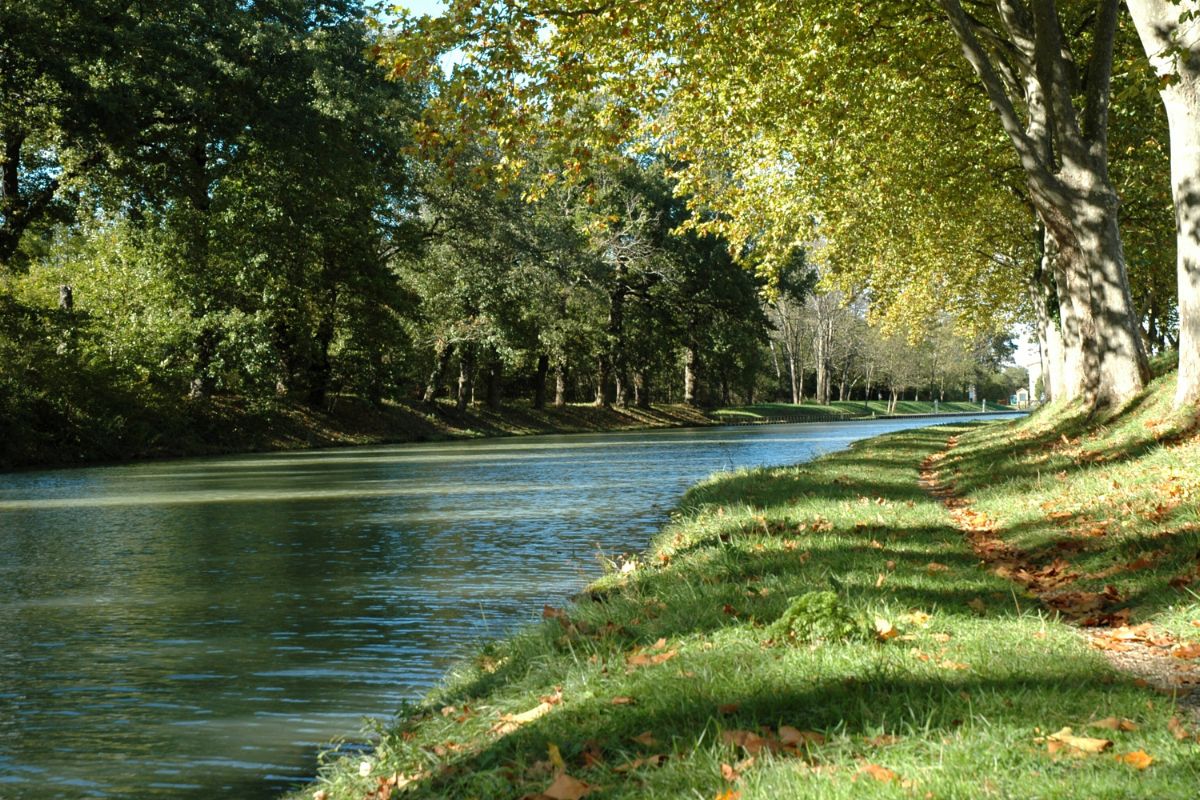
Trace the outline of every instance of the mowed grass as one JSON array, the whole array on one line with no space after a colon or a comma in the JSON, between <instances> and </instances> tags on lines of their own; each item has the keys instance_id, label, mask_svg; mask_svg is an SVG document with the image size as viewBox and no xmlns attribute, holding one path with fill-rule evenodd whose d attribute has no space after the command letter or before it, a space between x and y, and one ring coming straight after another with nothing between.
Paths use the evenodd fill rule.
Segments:
<instances>
[{"instance_id":1,"label":"mowed grass","mask_svg":"<svg viewBox=\"0 0 1200 800\"><path fill-rule=\"evenodd\" d=\"M983 568L944 508L918 485L919 464L957 434L961 440L942 468L1025 549L1047 547L1065 532L1042 506L1110 518L1110 501L1146 509L1167 476L1190 487L1197 478L1197 446L1183 436L1191 421L1164 412L1168 386L1157 386L1123 416L1098 424L1062 408L1022 421L925 429L882 437L803 466L720 475L690 490L672 521L629 571L608 573L568 607L548 610L546 619L480 651L424 702L402 712L368 754L332 759L297 797L552 798L653 798L908 797L957 798L1195 798L1200 786L1200 744L1175 737L1167 725L1181 712L1174 700L1112 670L1075 628L1054 618L1017 586ZM1122 517L1080 557L1089 570L1164 549L1153 566L1106 578L1120 581L1139 617L1161 620L1183 635L1199 638L1197 596L1168 582L1196 558L1194 497L1139 523ZM831 589L852 612L899 635L836 642L775 641L768 629L796 596ZM1065 728L1114 741L1104 753L1076 757L1051 752L1044 738ZM1088 726L1112 716L1133 723L1126 732ZM795 746L778 745L783 725L804 733ZM1144 752L1153 762L1141 770L1117 756Z\"/></svg>"}]
</instances>

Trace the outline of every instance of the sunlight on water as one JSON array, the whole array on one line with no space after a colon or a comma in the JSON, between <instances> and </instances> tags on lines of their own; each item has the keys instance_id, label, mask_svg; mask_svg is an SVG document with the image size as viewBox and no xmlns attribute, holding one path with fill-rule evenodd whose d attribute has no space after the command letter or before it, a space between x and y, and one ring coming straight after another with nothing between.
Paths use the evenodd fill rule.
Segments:
<instances>
[{"instance_id":1,"label":"sunlight on water","mask_svg":"<svg viewBox=\"0 0 1200 800\"><path fill-rule=\"evenodd\" d=\"M319 747L337 736L357 736L363 717L388 718L401 703L426 691L470 647L538 617L543 602L559 604L598 572L597 549L609 553L642 549L686 487L716 471L756 465L793 463L912 422L869 422L527 438L225 457L0 476L0 798L171 797L268 798L311 775Z\"/></svg>"}]
</instances>

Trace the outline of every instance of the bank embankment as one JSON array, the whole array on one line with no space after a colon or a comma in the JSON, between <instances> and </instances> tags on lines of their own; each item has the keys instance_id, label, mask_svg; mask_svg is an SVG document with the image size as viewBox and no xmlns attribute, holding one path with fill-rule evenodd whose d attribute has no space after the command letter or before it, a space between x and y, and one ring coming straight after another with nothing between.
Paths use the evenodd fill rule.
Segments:
<instances>
[{"instance_id":1,"label":"bank embankment","mask_svg":"<svg viewBox=\"0 0 1200 800\"><path fill-rule=\"evenodd\" d=\"M805 465L719 475L691 490L647 553L613 568L570 604L541 611L542 621L473 654L439 689L381 733L372 752L331 760L297 798L632 798L921 797L1192 798L1200 777L1200 724L1189 701L1200 662L1200 517L1200 448L1194 415L1171 412L1169 375L1126 408L1101 420L1071 408L1051 408L1022 420L921 429L882 437ZM1157 658L1151 674L1129 669L1144 656Z\"/></svg>"},{"instance_id":2,"label":"bank embankment","mask_svg":"<svg viewBox=\"0 0 1200 800\"><path fill-rule=\"evenodd\" d=\"M456 439L535 434L594 432L711 425L716 423L700 409L681 404L656 404L648 408L602 408L581 404L535 409L528 404L512 404L495 411L477 405L460 412L450 403L408 405L391 402L372 404L355 397L337 397L321 410L285 400L251 404L236 398L223 397L181 404L169 403L141 408L135 413L113 411L100 418L80 418L67 427L42 428L36 420L24 420L0 439L0 469L72 465L99 462Z\"/></svg>"}]
</instances>

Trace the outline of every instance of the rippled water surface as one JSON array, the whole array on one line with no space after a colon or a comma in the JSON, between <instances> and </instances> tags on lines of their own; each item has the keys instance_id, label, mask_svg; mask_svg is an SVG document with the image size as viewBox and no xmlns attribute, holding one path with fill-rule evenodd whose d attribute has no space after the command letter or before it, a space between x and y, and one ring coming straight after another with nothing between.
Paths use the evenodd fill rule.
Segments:
<instances>
[{"instance_id":1,"label":"rippled water surface","mask_svg":"<svg viewBox=\"0 0 1200 800\"><path fill-rule=\"evenodd\" d=\"M801 461L864 437L941 419L541 437L200 459L0 476L0 798L161 797L269 798L311 775L318 746L338 736L355 737L365 716L386 717L404 701L421 695L466 648L536 617L543 602L558 603L599 571L595 553L641 549L689 484L719 469Z\"/></svg>"}]
</instances>

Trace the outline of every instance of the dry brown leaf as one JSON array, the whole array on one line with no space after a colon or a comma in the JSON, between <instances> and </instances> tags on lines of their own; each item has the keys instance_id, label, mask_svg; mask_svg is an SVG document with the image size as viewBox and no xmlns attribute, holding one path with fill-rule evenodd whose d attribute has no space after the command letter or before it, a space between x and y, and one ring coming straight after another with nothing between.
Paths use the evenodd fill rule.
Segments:
<instances>
[{"instance_id":1,"label":"dry brown leaf","mask_svg":"<svg viewBox=\"0 0 1200 800\"><path fill-rule=\"evenodd\" d=\"M933 640L939 643L946 643L951 641L951 635L944 633L935 633L930 636Z\"/></svg>"},{"instance_id":2,"label":"dry brown leaf","mask_svg":"<svg viewBox=\"0 0 1200 800\"><path fill-rule=\"evenodd\" d=\"M613 705L631 705L635 703L634 698L627 696L615 696L609 701Z\"/></svg>"},{"instance_id":3,"label":"dry brown leaf","mask_svg":"<svg viewBox=\"0 0 1200 800\"><path fill-rule=\"evenodd\" d=\"M582 781L575 779L564 772L558 775L547 789L542 792L544 796L553 800L579 800L594 791L593 787Z\"/></svg>"},{"instance_id":4,"label":"dry brown leaf","mask_svg":"<svg viewBox=\"0 0 1200 800\"><path fill-rule=\"evenodd\" d=\"M1128 753L1118 754L1113 757L1118 761L1124 763L1138 770L1145 770L1154 763L1154 758L1141 750Z\"/></svg>"},{"instance_id":5,"label":"dry brown leaf","mask_svg":"<svg viewBox=\"0 0 1200 800\"><path fill-rule=\"evenodd\" d=\"M734 782L740 778L742 775L729 764L722 762L720 766L722 777L728 782Z\"/></svg>"},{"instance_id":6,"label":"dry brown leaf","mask_svg":"<svg viewBox=\"0 0 1200 800\"><path fill-rule=\"evenodd\" d=\"M874 620L874 627L876 635L880 640L885 641L897 637L899 633L895 627L887 620L877 616Z\"/></svg>"},{"instance_id":7,"label":"dry brown leaf","mask_svg":"<svg viewBox=\"0 0 1200 800\"><path fill-rule=\"evenodd\" d=\"M677 655L677 651L672 650L664 652L656 653L649 655L642 653L637 653L627 656L626 660L628 667L635 667L657 665L661 664L673 658Z\"/></svg>"},{"instance_id":8,"label":"dry brown leaf","mask_svg":"<svg viewBox=\"0 0 1200 800\"><path fill-rule=\"evenodd\" d=\"M1192 735L1190 731L1180 720L1177 716L1173 716L1169 721L1167 725L1168 730L1176 740L1183 741L1191 738Z\"/></svg>"},{"instance_id":9,"label":"dry brown leaf","mask_svg":"<svg viewBox=\"0 0 1200 800\"><path fill-rule=\"evenodd\" d=\"M718 713L722 715L730 715L736 713L740 708L740 703L736 702L720 705L717 709Z\"/></svg>"},{"instance_id":10,"label":"dry brown leaf","mask_svg":"<svg viewBox=\"0 0 1200 800\"><path fill-rule=\"evenodd\" d=\"M792 746L823 745L826 740L825 736L819 733L811 731L802 731L792 726L784 725L779 728L778 732L779 740L783 745Z\"/></svg>"},{"instance_id":11,"label":"dry brown leaf","mask_svg":"<svg viewBox=\"0 0 1200 800\"><path fill-rule=\"evenodd\" d=\"M899 780L899 775L893 771L884 767L870 763L864 763L858 771L858 774L864 774L880 782L890 782Z\"/></svg>"},{"instance_id":12,"label":"dry brown leaf","mask_svg":"<svg viewBox=\"0 0 1200 800\"><path fill-rule=\"evenodd\" d=\"M1136 723L1124 718L1109 717L1092 723L1088 727L1105 729L1117 731L1135 731L1138 727Z\"/></svg>"},{"instance_id":13,"label":"dry brown leaf","mask_svg":"<svg viewBox=\"0 0 1200 800\"><path fill-rule=\"evenodd\" d=\"M722 741L728 744L741 747L750 755L756 755L771 744L769 740L749 731L741 730L732 730L722 732Z\"/></svg>"},{"instance_id":14,"label":"dry brown leaf","mask_svg":"<svg viewBox=\"0 0 1200 800\"><path fill-rule=\"evenodd\" d=\"M1176 658L1185 659L1200 659L1200 642L1194 642L1192 643L1182 644L1173 649L1171 655Z\"/></svg>"},{"instance_id":15,"label":"dry brown leaf","mask_svg":"<svg viewBox=\"0 0 1200 800\"><path fill-rule=\"evenodd\" d=\"M926 567L927 572L931 573L944 572L950 569L947 565L936 562L930 562Z\"/></svg>"},{"instance_id":16,"label":"dry brown leaf","mask_svg":"<svg viewBox=\"0 0 1200 800\"><path fill-rule=\"evenodd\" d=\"M657 744L657 741L650 731L646 731L641 734L630 739L645 746L653 746Z\"/></svg>"},{"instance_id":17,"label":"dry brown leaf","mask_svg":"<svg viewBox=\"0 0 1200 800\"><path fill-rule=\"evenodd\" d=\"M939 667L944 669L960 671L967 670L971 667L968 664L947 659L938 663Z\"/></svg>"},{"instance_id":18,"label":"dry brown leaf","mask_svg":"<svg viewBox=\"0 0 1200 800\"><path fill-rule=\"evenodd\" d=\"M892 735L885 734L868 738L864 740L867 745L874 747L884 747L896 744L900 741L899 737Z\"/></svg>"}]
</instances>

